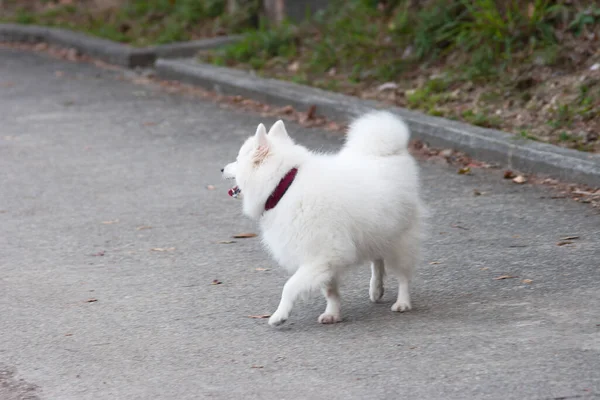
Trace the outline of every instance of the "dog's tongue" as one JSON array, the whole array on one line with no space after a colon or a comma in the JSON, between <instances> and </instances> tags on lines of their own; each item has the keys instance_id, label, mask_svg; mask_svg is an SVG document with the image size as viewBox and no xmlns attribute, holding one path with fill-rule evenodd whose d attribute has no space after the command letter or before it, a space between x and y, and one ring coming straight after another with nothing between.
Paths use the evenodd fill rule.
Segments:
<instances>
[{"instance_id":1,"label":"dog's tongue","mask_svg":"<svg viewBox=\"0 0 600 400\"><path fill-rule=\"evenodd\" d=\"M228 193L229 195L230 196L234 198L238 198L239 194L240 196L241 191L238 186L234 186L233 188L229 189Z\"/></svg>"}]
</instances>

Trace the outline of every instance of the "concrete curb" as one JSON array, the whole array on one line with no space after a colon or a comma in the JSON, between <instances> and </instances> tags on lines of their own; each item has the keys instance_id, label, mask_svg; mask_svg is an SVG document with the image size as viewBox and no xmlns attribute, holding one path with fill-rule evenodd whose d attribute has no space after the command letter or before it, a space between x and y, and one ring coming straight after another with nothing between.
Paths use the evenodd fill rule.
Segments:
<instances>
[{"instance_id":1,"label":"concrete curb","mask_svg":"<svg viewBox=\"0 0 600 400\"><path fill-rule=\"evenodd\" d=\"M241 36L233 36L221 37L185 42L142 48L136 48L123 44L77 32L64 29L30 25L8 24L0 23L0 42L37 43L42 42L63 47L75 48L81 53L109 63L131 68L152 66L157 58L184 57L192 57L198 50L214 48L237 41Z\"/></svg>"},{"instance_id":2,"label":"concrete curb","mask_svg":"<svg viewBox=\"0 0 600 400\"><path fill-rule=\"evenodd\" d=\"M283 106L290 105L299 109L305 109L316 104L318 114L340 120L347 120L373 109L387 108L403 118L410 126L414 137L427 142L432 146L442 148L452 148L464 152L477 159L501 164L502 166L524 172L551 176L565 181L582 183L600 188L600 155L595 155L519 138L501 131L481 128L458 122L441 118L428 116L421 113L348 96L279 80L261 78L243 71L198 63L192 59L157 59L156 68L158 76L164 79L176 80L201 86L225 95L239 95L267 103Z\"/></svg>"}]
</instances>

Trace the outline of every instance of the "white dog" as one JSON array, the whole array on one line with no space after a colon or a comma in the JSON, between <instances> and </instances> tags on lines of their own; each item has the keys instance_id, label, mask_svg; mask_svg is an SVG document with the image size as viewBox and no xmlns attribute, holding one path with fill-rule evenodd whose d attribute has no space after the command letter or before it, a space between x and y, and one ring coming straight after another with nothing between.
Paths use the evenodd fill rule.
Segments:
<instances>
[{"instance_id":1,"label":"white dog","mask_svg":"<svg viewBox=\"0 0 600 400\"><path fill-rule=\"evenodd\" d=\"M264 124L260 124L254 136L247 139L241 148L236 161L227 165L222 171L225 178L236 179L237 186L229 192L235 197L242 193L244 214L260 222L263 240L276 260L293 274L284 286L279 306L269 319L269 324L275 326L284 323L288 318L296 300L314 290L321 289L327 301L325 312L317 319L322 324L341 322L340 298L338 290L338 281L342 272L352 266L371 262L370 299L374 302L380 300L384 292L383 281L385 269L399 280L398 297L391 310L402 312L410 309L409 283L413 269L419 258L421 221L423 210L420 199L418 169L415 161L408 152L409 130L403 121L389 112L377 111L366 114L351 124L345 145L338 154L316 154L297 144L288 136L283 121L277 121L267 134Z\"/></svg>"}]
</instances>

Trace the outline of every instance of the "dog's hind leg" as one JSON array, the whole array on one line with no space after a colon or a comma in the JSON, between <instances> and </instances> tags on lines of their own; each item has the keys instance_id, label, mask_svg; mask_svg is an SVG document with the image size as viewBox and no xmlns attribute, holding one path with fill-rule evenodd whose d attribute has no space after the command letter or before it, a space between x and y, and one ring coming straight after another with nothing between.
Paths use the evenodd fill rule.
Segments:
<instances>
[{"instance_id":1,"label":"dog's hind leg","mask_svg":"<svg viewBox=\"0 0 600 400\"><path fill-rule=\"evenodd\" d=\"M327 303L326 309L324 313L319 316L318 322L324 324L332 324L341 321L341 305L339 293L337 280L333 277L322 289L322 294L326 297Z\"/></svg>"},{"instance_id":2,"label":"dog's hind leg","mask_svg":"<svg viewBox=\"0 0 600 400\"><path fill-rule=\"evenodd\" d=\"M275 326L283 324L288 318L295 303L298 298L315 290L329 287L333 279L333 270L327 265L320 265L307 265L301 266L291 278L286 283L283 288L281 300L277 309L272 315L269 320L270 325ZM336 290L331 292L333 299L337 298L333 294L338 292ZM333 308L336 305L335 301L331 303ZM336 302L339 306L339 295Z\"/></svg>"},{"instance_id":3,"label":"dog's hind leg","mask_svg":"<svg viewBox=\"0 0 600 400\"><path fill-rule=\"evenodd\" d=\"M413 271L419 259L419 254L420 240L417 228L411 228L408 232L404 233L399 243L390 256L385 259L385 266L388 272L396 277L398 281L398 295L397 300L391 307L392 311L404 312L411 309L411 303L410 299L409 286Z\"/></svg>"},{"instance_id":4,"label":"dog's hind leg","mask_svg":"<svg viewBox=\"0 0 600 400\"><path fill-rule=\"evenodd\" d=\"M374 260L371 265L371 275L369 293L370 300L375 303L379 301L382 297L384 293L384 288L383 279L385 274L384 261L382 260Z\"/></svg>"}]
</instances>

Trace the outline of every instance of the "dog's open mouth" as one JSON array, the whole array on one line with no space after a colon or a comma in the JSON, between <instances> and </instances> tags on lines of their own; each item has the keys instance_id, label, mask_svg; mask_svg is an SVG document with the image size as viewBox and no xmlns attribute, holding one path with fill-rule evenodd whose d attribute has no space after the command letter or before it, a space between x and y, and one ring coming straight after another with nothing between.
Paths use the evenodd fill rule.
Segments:
<instances>
[{"instance_id":1,"label":"dog's open mouth","mask_svg":"<svg viewBox=\"0 0 600 400\"><path fill-rule=\"evenodd\" d=\"M229 189L228 193L230 197L237 198L241 195L241 189L237 186L232 187L234 188Z\"/></svg>"}]
</instances>

